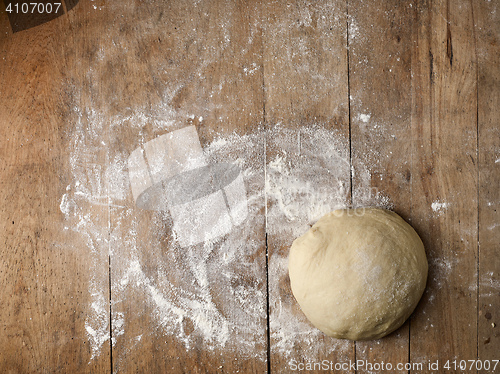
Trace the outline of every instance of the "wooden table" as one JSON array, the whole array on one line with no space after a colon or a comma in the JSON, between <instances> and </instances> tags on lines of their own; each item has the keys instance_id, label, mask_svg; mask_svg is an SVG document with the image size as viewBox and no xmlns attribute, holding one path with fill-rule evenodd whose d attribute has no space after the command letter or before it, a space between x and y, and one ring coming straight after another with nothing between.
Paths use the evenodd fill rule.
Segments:
<instances>
[{"instance_id":1,"label":"wooden table","mask_svg":"<svg viewBox=\"0 0 500 374\"><path fill-rule=\"evenodd\" d=\"M314 363L312 372L321 372L325 365L340 373L383 372L391 364L393 373L488 373L480 369L500 359L500 89L500 4L496 1L229 1L64 1L60 16L36 26L9 19L3 3L0 15L0 288L0 372L5 373L286 373ZM414 226L426 246L430 269L427 289L414 314L398 331L378 341L352 342L332 339L315 330L303 316L290 291L286 261L290 243L324 213L337 207L375 205L393 209ZM248 217L230 232L212 241L181 247L172 228L175 223L168 211L140 210L132 195L127 161L131 153L156 137L194 125L207 163L237 165L245 181ZM467 370L460 370L460 360L469 360Z\"/></svg>"}]
</instances>

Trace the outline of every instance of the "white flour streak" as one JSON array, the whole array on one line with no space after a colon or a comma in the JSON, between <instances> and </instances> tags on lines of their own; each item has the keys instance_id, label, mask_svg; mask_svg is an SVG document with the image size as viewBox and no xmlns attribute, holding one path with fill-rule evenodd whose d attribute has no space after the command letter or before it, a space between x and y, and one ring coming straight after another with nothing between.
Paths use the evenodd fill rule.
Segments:
<instances>
[{"instance_id":1,"label":"white flour streak","mask_svg":"<svg viewBox=\"0 0 500 374\"><path fill-rule=\"evenodd\" d=\"M493 230L497 228L498 227L500 227L500 224L498 223L494 223L494 224L489 226L488 229L489 230Z\"/></svg>"},{"instance_id":2,"label":"white flour streak","mask_svg":"<svg viewBox=\"0 0 500 374\"><path fill-rule=\"evenodd\" d=\"M90 312L85 321L85 328L87 332L91 348L92 348L92 354L91 359L97 357L103 345L110 338L109 329L109 314L108 301L105 295L96 283L95 280L92 280L90 286L89 292L91 293L92 300Z\"/></svg>"},{"instance_id":3,"label":"white flour streak","mask_svg":"<svg viewBox=\"0 0 500 374\"><path fill-rule=\"evenodd\" d=\"M278 126L270 131L268 138L268 149L275 150L276 155L270 158L266 173L267 177L265 186L267 197L269 201L267 221L268 225L267 229L269 233L295 237L299 236L323 215L335 209L347 206L347 202L349 190L349 159L347 153L347 148L342 142L344 141L340 135L319 127L303 128L298 131L285 129ZM300 141L297 141L297 133L300 133Z\"/></svg>"},{"instance_id":4,"label":"white flour streak","mask_svg":"<svg viewBox=\"0 0 500 374\"><path fill-rule=\"evenodd\" d=\"M480 277L479 288L480 286L480 297L494 297L500 294L500 279L496 277L493 271L489 271L484 276Z\"/></svg>"},{"instance_id":5,"label":"white flour streak","mask_svg":"<svg viewBox=\"0 0 500 374\"><path fill-rule=\"evenodd\" d=\"M61 200L60 207L61 212L66 216L68 216L71 212L74 207L74 205L73 201L69 199L68 194L64 194Z\"/></svg>"},{"instance_id":6,"label":"white flour streak","mask_svg":"<svg viewBox=\"0 0 500 374\"><path fill-rule=\"evenodd\" d=\"M359 37L360 35L359 27L356 20L352 17L349 17L349 40L350 42Z\"/></svg>"}]
</instances>

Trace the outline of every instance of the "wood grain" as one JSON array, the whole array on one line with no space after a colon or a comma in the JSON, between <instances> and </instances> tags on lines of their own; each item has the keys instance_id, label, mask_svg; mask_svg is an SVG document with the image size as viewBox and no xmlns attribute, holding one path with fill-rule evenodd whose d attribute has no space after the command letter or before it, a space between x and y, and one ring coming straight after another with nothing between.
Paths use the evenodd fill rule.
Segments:
<instances>
[{"instance_id":1,"label":"wood grain","mask_svg":"<svg viewBox=\"0 0 500 374\"><path fill-rule=\"evenodd\" d=\"M88 286L91 276L89 268L102 272L104 278L95 277L95 285L107 289L107 265L104 256L97 259L90 254L89 246L92 238L87 239L67 227L76 222L66 222L60 207L71 173L67 160L70 146L66 135L67 123L74 120L71 110L74 98L66 95L66 79L75 69L74 61L66 58L65 53L75 40L66 37L69 26L67 17L63 16L53 21L14 35L7 31L1 36L0 63L0 106L1 212L1 243L0 284L3 290L1 297L0 370L5 373L98 372L109 373L109 346L104 345L100 355L91 361L92 347L85 330L87 318L92 309ZM87 201L86 205L92 210L92 220L107 220L106 209L93 209ZM95 154L96 161L102 160L102 154ZM6 20L2 14L2 31Z\"/></svg>"},{"instance_id":2,"label":"wood grain","mask_svg":"<svg viewBox=\"0 0 500 374\"><path fill-rule=\"evenodd\" d=\"M361 1L349 1L349 82L351 106L350 110L352 163L354 169L352 202L354 206L380 206L392 209L408 221L411 217L411 202L412 198L411 181L412 154L408 152L412 145L412 139L408 135L411 131L411 48L412 44L411 25L413 21L413 10L409 2L392 1L380 3L365 3ZM371 372L369 364L384 362L392 365L394 373L406 373L408 370L397 370L396 365L407 363L409 352L409 323L405 325L389 336L376 341L356 342L356 359L368 363L358 368L358 373ZM368 186L364 180L364 175L368 172L370 176Z\"/></svg>"},{"instance_id":3,"label":"wood grain","mask_svg":"<svg viewBox=\"0 0 500 374\"><path fill-rule=\"evenodd\" d=\"M412 150L413 156L412 173L412 224L421 235L428 254L429 264L429 274L427 290L411 323L410 340L410 358L412 362L438 361L442 363L456 358L462 360L475 359L477 349L477 295L475 289L477 273L477 180L476 61L474 47L472 10L469 3L442 2L430 4L423 2L417 4L417 17L414 30L416 39L413 49L413 76ZM452 368L451 372L460 372Z\"/></svg>"},{"instance_id":4,"label":"wood grain","mask_svg":"<svg viewBox=\"0 0 500 374\"><path fill-rule=\"evenodd\" d=\"M225 237L208 248L202 243L183 249L173 238L172 219L167 212L143 211L135 207L130 192L126 201L115 202L126 206L112 209L111 228L115 239L111 261L113 292L112 315L118 324L123 315L125 329L122 335L118 330L117 343L113 350L113 370L123 372L175 372L204 373L265 372L267 365L265 242L263 207L263 140L255 133L263 119L263 103L260 16L260 8L244 2L223 3L173 2L166 10L160 3L141 6L142 20L122 42L132 54L123 65L128 77L123 86L132 85L141 77L143 84L132 91L133 99L117 90L115 79L102 75L102 85L107 88L104 99L117 91L122 93L116 101L117 114L137 105L136 97L150 97L142 111L148 119L134 124L134 116L113 130L109 158L125 160L133 150L160 135L191 125L195 125L202 145L205 149L220 136L251 136L256 139L256 149L236 149L223 161L236 162L239 158L256 173L256 179L247 183L247 196L259 195L260 212L252 212L255 218L243 224L250 235L244 246L229 249L238 251L238 265L230 264L234 268L224 269L220 261L232 240ZM254 290L262 313L245 318L233 316L230 307L238 308L237 293L241 289ZM133 10L117 5L109 13L124 15L119 21L127 28L137 16ZM130 265L138 261L144 279L129 272ZM169 313L180 309L181 326L177 326ZM205 311L189 309L195 302L205 306ZM229 330L227 343L221 335L225 325ZM231 292L235 300L223 299ZM183 301L186 295L192 295L192 300ZM204 258L203 262L192 262L197 258ZM209 289L202 284L209 281ZM124 281L131 285L124 288ZM205 272L206 279L198 271Z\"/></svg>"},{"instance_id":5,"label":"wood grain","mask_svg":"<svg viewBox=\"0 0 500 374\"><path fill-rule=\"evenodd\" d=\"M268 175L270 174L270 163L283 158L287 165L295 166L288 176L304 184L304 174L297 171L298 165L309 163L311 170L325 168L320 159L314 156L320 144L306 140L312 126L319 126L318 131L322 128L336 132L341 146L340 153L344 152L344 157L348 157L348 105L345 1L332 2L324 1L305 4L299 1L283 2L273 1L265 6L266 25L264 31L264 80L266 92L265 104L266 126L269 130L266 151ZM282 263L287 260L289 248L294 237L278 228L290 218L282 216L267 215L267 240L269 255L269 311L271 343L270 350L270 372L290 372L297 364L318 363L324 360L334 363L343 363L354 359L352 343L336 340L321 334L311 339L308 334L315 329L306 321L291 292L286 266ZM290 348L283 351L280 330L285 329L285 310L290 310L291 318L300 320L302 324L297 330L289 333L297 337ZM330 176L322 172L310 176L312 185L322 179L339 178L349 192L349 167L348 162L340 175ZM268 195L268 211L272 210L279 202ZM281 141L276 139L278 133L283 137L283 132L287 134ZM286 195L287 185L280 185ZM312 372L320 372L317 366ZM290 139L299 139L297 144ZM275 128L296 130L279 130ZM299 219L304 220L304 214Z\"/></svg>"},{"instance_id":6,"label":"wood grain","mask_svg":"<svg viewBox=\"0 0 500 374\"><path fill-rule=\"evenodd\" d=\"M500 237L499 223L500 219L500 210L498 206L500 199L500 177L499 166L500 134L498 124L499 112L498 105L500 98L500 72L497 62L500 57L500 16L497 3L473 2L477 60L478 110L478 151L479 183L478 204L479 214L478 229L479 249L478 284L478 358L485 360L493 360L498 358L500 339L500 282L498 269L500 269L500 256L498 244ZM486 373L487 369L477 372Z\"/></svg>"},{"instance_id":7,"label":"wood grain","mask_svg":"<svg viewBox=\"0 0 500 374\"><path fill-rule=\"evenodd\" d=\"M500 199L498 105L500 93L499 2L473 1L271 1L186 1L110 2L66 2L71 11L44 24L14 33L0 1L0 287L0 372L5 373L105 373L109 372L188 373L293 373L292 364L356 361L426 364L439 360L441 369L414 368L408 372L442 372L446 360L499 359L499 209ZM355 343L328 338L306 320L291 292L285 263L292 240L318 217L291 209L310 198L317 205L333 206L338 181L345 190L341 204L389 206L414 226L426 246L430 268L427 291L412 317L402 328L380 341ZM237 164L244 172L251 215L242 225L214 243L181 248L175 238L170 213L141 210L134 204L126 162L132 152L157 136L194 124L208 161ZM275 189L297 200L278 201Z\"/></svg>"}]
</instances>

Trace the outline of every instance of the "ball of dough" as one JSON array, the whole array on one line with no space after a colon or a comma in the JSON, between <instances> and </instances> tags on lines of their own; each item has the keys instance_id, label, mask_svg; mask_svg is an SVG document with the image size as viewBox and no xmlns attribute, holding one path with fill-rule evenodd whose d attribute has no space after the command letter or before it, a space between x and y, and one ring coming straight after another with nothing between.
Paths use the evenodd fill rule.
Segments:
<instances>
[{"instance_id":1,"label":"ball of dough","mask_svg":"<svg viewBox=\"0 0 500 374\"><path fill-rule=\"evenodd\" d=\"M428 270L428 266L424 247L421 240L413 228L394 212L378 208L359 208L353 209L336 210L324 216L305 234L294 241L291 247L289 257L289 273L292 291L302 310L311 323L330 337L354 340L365 340L381 338L400 327L413 311L421 297L425 288Z\"/></svg>"}]
</instances>

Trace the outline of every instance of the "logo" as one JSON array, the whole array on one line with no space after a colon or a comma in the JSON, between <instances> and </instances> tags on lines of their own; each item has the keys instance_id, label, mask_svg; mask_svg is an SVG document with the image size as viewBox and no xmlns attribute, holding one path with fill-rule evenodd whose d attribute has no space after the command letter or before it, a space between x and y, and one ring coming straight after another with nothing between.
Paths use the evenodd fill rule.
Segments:
<instances>
[{"instance_id":1,"label":"logo","mask_svg":"<svg viewBox=\"0 0 500 374\"><path fill-rule=\"evenodd\" d=\"M173 230L181 246L185 247L217 238L229 233L234 227L239 225L247 218L248 210L244 180L240 169L237 165L221 162L214 164L207 163L195 126L189 126L160 136L146 143L132 152L128 159L128 168L132 192L136 205L143 209L169 212L173 220Z\"/></svg>"}]
</instances>

